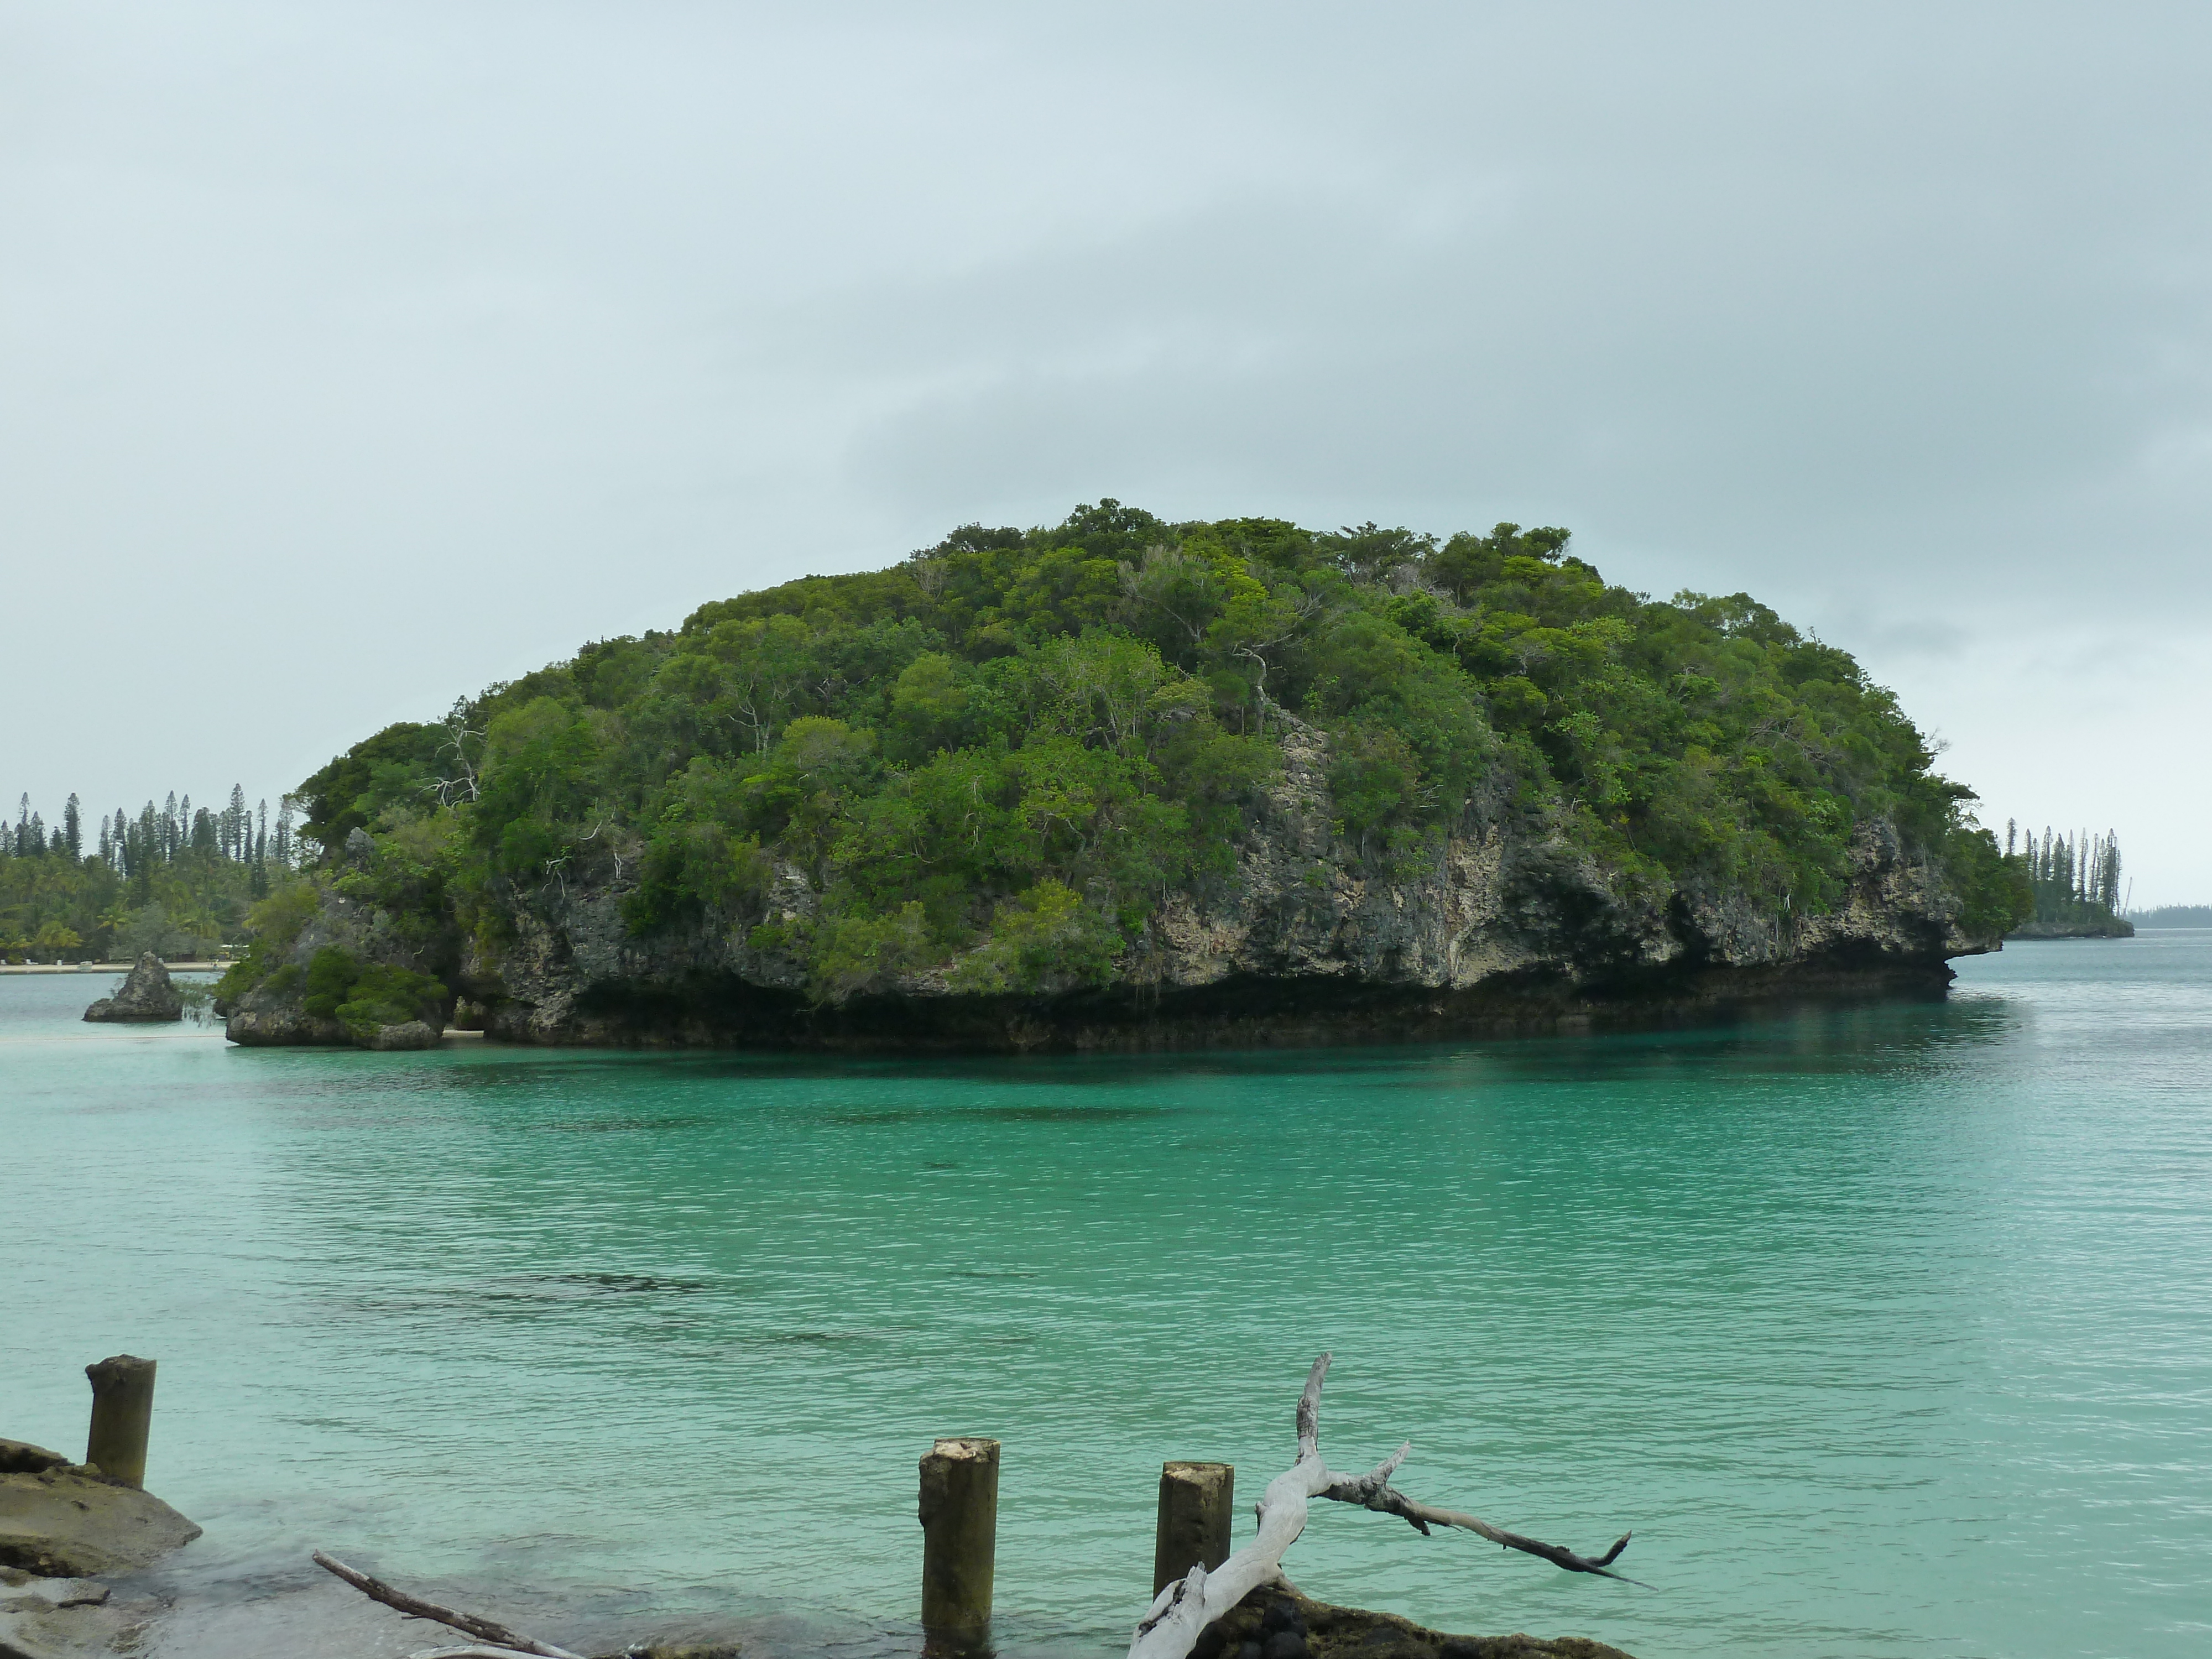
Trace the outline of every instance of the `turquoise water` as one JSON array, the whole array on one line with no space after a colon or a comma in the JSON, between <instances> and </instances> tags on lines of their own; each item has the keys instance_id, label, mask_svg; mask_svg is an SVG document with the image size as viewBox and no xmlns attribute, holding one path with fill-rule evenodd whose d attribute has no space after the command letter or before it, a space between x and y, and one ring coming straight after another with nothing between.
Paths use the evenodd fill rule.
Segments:
<instances>
[{"instance_id":1,"label":"turquoise water","mask_svg":"<svg viewBox=\"0 0 2212 1659\"><path fill-rule=\"evenodd\" d=\"M420 1055L233 1049L210 1031L88 1028L74 1018L105 981L0 978L0 1103L9 1310L0 1345L0 1432L78 1449L89 1359L126 1349L161 1360L149 1485L208 1526L170 1576L201 1598L248 1605L318 1579L303 1556L316 1547L585 1641L691 1615L738 1620L759 1652L903 1650L918 1589L914 1464L936 1433L1003 1438L998 1635L1008 1653L1117 1653L1148 1598L1153 1485L1165 1457L1231 1460L1246 1500L1291 1458L1291 1407L1312 1356L1334 1350L1322 1444L1338 1467L1362 1468L1410 1437L1403 1489L1584 1550L1637 1529L1622 1565L1658 1588L1642 1591L1325 1504L1286 1562L1302 1589L1455 1629L1592 1635L1646 1659L1684 1656L2193 1656L2212 1650L2212 933L2027 945L1966 963L1953 995L1664 1035L1164 1059L895 1063L522 1050L461 1042ZM390 1619L379 1653L428 1639Z\"/></svg>"}]
</instances>

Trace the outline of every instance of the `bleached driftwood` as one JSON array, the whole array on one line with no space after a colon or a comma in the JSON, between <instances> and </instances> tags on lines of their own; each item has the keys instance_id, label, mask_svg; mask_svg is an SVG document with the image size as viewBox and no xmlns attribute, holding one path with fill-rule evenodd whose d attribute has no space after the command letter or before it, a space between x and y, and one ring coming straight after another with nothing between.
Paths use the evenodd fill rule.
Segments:
<instances>
[{"instance_id":1,"label":"bleached driftwood","mask_svg":"<svg viewBox=\"0 0 2212 1659\"><path fill-rule=\"evenodd\" d=\"M1364 1476L1339 1474L1328 1469L1318 1449L1318 1402L1332 1356L1325 1352L1314 1363L1297 1407L1297 1462L1269 1483L1259 1504L1259 1537L1209 1573L1201 1565L1161 1592L1135 1630L1128 1659L1185 1659L1201 1632L1261 1584L1283 1583L1281 1557L1304 1529L1311 1498L1322 1497L1401 1516L1426 1536L1432 1524L1468 1530L1501 1546L1539 1556L1567 1571L1590 1573L1636 1583L1610 1568L1632 1535L1626 1534L1601 1557L1591 1558L1492 1526L1477 1516L1417 1503L1394 1489L1389 1480L1412 1449L1410 1441Z\"/></svg>"},{"instance_id":2,"label":"bleached driftwood","mask_svg":"<svg viewBox=\"0 0 2212 1659\"><path fill-rule=\"evenodd\" d=\"M538 1656L538 1659L582 1659L569 1650L523 1635L490 1620L424 1601L318 1551L311 1557L316 1564L374 1600L410 1616L444 1624L477 1639L477 1644L432 1650L413 1656L410 1659L513 1659L515 1655Z\"/></svg>"}]
</instances>

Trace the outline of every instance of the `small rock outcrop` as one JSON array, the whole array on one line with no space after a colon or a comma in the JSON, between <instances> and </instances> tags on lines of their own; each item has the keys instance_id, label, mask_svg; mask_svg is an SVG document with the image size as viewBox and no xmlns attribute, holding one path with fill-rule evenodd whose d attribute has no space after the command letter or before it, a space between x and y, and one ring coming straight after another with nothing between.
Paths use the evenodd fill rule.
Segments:
<instances>
[{"instance_id":1,"label":"small rock outcrop","mask_svg":"<svg viewBox=\"0 0 2212 1659\"><path fill-rule=\"evenodd\" d=\"M75 1579L137 1570L200 1536L201 1528L158 1498L28 1443L0 1440L0 1566L42 1578Z\"/></svg>"},{"instance_id":2,"label":"small rock outcrop","mask_svg":"<svg viewBox=\"0 0 2212 1659\"><path fill-rule=\"evenodd\" d=\"M95 1001L84 1012L83 1020L94 1022L136 1023L175 1022L183 1017L183 1002L164 963L151 951L141 955L119 988L111 996Z\"/></svg>"}]
</instances>

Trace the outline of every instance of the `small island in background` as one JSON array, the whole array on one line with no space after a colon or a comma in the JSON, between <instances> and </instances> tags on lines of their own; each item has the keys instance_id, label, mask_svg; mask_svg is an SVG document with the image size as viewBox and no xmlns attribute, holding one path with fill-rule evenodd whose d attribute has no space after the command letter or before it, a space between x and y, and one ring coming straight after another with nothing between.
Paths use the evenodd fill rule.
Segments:
<instances>
[{"instance_id":1,"label":"small island in background","mask_svg":"<svg viewBox=\"0 0 2212 1659\"><path fill-rule=\"evenodd\" d=\"M2121 858L2116 834L2077 832L2070 838L2046 828L2041 836L2019 831L2015 822L2007 823L2007 853L2022 859L2031 885L2033 913L2006 936L2016 939L2132 937L2136 927L2121 912Z\"/></svg>"}]
</instances>

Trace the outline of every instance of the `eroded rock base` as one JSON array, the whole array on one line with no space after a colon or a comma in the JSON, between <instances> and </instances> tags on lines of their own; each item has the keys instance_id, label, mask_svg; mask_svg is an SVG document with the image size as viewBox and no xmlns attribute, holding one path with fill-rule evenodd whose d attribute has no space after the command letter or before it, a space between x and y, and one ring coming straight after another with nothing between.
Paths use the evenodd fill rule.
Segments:
<instances>
[{"instance_id":1,"label":"eroded rock base","mask_svg":"<svg viewBox=\"0 0 2212 1659\"><path fill-rule=\"evenodd\" d=\"M1844 962L1656 974L1596 991L1539 977L1458 989L1365 984L1338 979L1236 979L1199 988L1160 992L1127 987L1052 998L860 996L841 1006L811 1006L798 994L750 984L732 973L698 971L672 978L599 983L553 1010L515 1001L490 1003L483 1023L492 1038L534 1044L660 1048L708 1047L899 1053L1128 1053L1461 1040L1486 1036L1562 1035L1720 1023L1807 1005L1904 998L1941 999L1954 975L1947 965Z\"/></svg>"}]
</instances>

